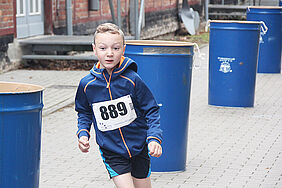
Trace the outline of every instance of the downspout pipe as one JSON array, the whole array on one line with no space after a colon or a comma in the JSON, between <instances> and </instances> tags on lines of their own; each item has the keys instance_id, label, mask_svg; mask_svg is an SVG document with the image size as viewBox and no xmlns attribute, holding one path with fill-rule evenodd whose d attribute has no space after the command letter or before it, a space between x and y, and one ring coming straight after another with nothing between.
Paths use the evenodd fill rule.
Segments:
<instances>
[{"instance_id":1,"label":"downspout pipe","mask_svg":"<svg viewBox=\"0 0 282 188\"><path fill-rule=\"evenodd\" d=\"M65 0L66 14L66 21L67 35L73 35L72 20L72 0Z\"/></svg>"},{"instance_id":2,"label":"downspout pipe","mask_svg":"<svg viewBox=\"0 0 282 188\"><path fill-rule=\"evenodd\" d=\"M112 19L114 24L117 24L117 21L116 21L114 8L112 0L108 0L110 8Z\"/></svg>"},{"instance_id":3,"label":"downspout pipe","mask_svg":"<svg viewBox=\"0 0 282 188\"><path fill-rule=\"evenodd\" d=\"M208 8L209 0L205 0L205 7L204 5L205 11L205 21L208 22L209 16L209 12Z\"/></svg>"},{"instance_id":4,"label":"downspout pipe","mask_svg":"<svg viewBox=\"0 0 282 188\"><path fill-rule=\"evenodd\" d=\"M138 39L137 33L138 31L138 9L139 1L138 0L134 0L134 11L135 17L134 15L135 22L135 26L134 24L135 28L135 39L139 40Z\"/></svg>"},{"instance_id":5,"label":"downspout pipe","mask_svg":"<svg viewBox=\"0 0 282 188\"><path fill-rule=\"evenodd\" d=\"M144 1L146 0L141 0L140 11L139 13L138 24L137 30L136 39L139 40L141 35L141 29L144 11Z\"/></svg>"},{"instance_id":6,"label":"downspout pipe","mask_svg":"<svg viewBox=\"0 0 282 188\"><path fill-rule=\"evenodd\" d=\"M121 4L120 0L117 0L117 26L118 24L119 28L122 28L121 19Z\"/></svg>"}]
</instances>

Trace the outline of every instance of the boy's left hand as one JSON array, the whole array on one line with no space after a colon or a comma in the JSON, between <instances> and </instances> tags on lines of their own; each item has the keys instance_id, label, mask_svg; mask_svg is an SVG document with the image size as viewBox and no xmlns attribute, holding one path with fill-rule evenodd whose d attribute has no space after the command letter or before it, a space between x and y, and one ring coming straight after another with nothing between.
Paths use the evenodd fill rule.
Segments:
<instances>
[{"instance_id":1,"label":"boy's left hand","mask_svg":"<svg viewBox=\"0 0 282 188\"><path fill-rule=\"evenodd\" d=\"M149 150L149 154L154 157L160 157L162 154L162 149L161 145L157 142L155 141L151 141L148 145Z\"/></svg>"}]
</instances>

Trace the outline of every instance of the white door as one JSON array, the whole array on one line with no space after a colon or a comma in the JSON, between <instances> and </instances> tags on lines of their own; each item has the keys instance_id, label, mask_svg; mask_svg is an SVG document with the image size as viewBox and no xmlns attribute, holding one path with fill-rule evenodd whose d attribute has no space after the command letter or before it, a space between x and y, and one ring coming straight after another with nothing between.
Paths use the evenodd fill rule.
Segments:
<instances>
[{"instance_id":1,"label":"white door","mask_svg":"<svg viewBox=\"0 0 282 188\"><path fill-rule=\"evenodd\" d=\"M43 0L17 0L17 12L16 16L17 28L17 38L23 38L31 36L39 35L44 34L44 29L43 4Z\"/></svg>"}]
</instances>

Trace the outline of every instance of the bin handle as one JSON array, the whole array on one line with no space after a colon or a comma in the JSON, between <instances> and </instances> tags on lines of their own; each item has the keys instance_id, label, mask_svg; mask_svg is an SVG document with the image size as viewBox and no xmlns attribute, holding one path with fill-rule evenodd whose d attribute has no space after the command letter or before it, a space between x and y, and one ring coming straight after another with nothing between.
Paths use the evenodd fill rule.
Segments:
<instances>
[{"instance_id":1,"label":"bin handle","mask_svg":"<svg viewBox=\"0 0 282 188\"><path fill-rule=\"evenodd\" d=\"M204 54L202 53L201 52L198 44L197 43L193 43L193 44L196 48L198 53L197 53L199 58L202 60L206 59L204 58ZM198 64L196 64L194 63L195 61L195 56L194 54L193 60L193 68L195 69L199 69L201 65L201 61L200 60Z\"/></svg>"},{"instance_id":2,"label":"bin handle","mask_svg":"<svg viewBox=\"0 0 282 188\"><path fill-rule=\"evenodd\" d=\"M265 23L266 22L260 21L261 25L262 23L261 29L264 35L265 34L266 34L268 30L268 28Z\"/></svg>"},{"instance_id":3,"label":"bin handle","mask_svg":"<svg viewBox=\"0 0 282 188\"><path fill-rule=\"evenodd\" d=\"M205 27L205 32L208 32L208 27L209 29L211 20L209 19L206 24Z\"/></svg>"},{"instance_id":4,"label":"bin handle","mask_svg":"<svg viewBox=\"0 0 282 188\"><path fill-rule=\"evenodd\" d=\"M263 25L261 27L263 34L266 34L268 30L268 28L265 23L266 22L261 21L259 22ZM209 19L206 24L205 27L205 32L208 32L208 27L209 29L211 20Z\"/></svg>"}]
</instances>

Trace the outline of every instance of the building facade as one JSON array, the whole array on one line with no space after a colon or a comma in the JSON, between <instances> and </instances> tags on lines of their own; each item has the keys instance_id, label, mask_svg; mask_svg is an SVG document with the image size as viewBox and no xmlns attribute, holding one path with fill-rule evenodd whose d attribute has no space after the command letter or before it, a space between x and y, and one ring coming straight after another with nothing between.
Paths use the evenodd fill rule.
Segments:
<instances>
[{"instance_id":1,"label":"building facade","mask_svg":"<svg viewBox=\"0 0 282 188\"><path fill-rule=\"evenodd\" d=\"M67 25L67 8L71 8L71 15L73 35L92 35L99 24L106 22L113 22L110 6L111 1L113 5L115 17L117 16L117 0L72 0L70 7L66 7L66 0L0 0L0 72L14 67L16 65L10 59L8 54L9 44L14 42L15 40L40 35L48 35L53 34L58 35L62 35L67 33L66 29ZM141 39L150 38L172 32L176 31L179 27L179 11L181 8L182 0L145 0L143 28L142 27ZM134 16L132 6L133 0L120 0L121 28L128 35L134 35L135 31L132 22L132 17ZM189 4L196 10L201 12L203 3L201 0L188 0ZM93 3L95 3L94 10L93 7Z\"/></svg>"}]
</instances>

